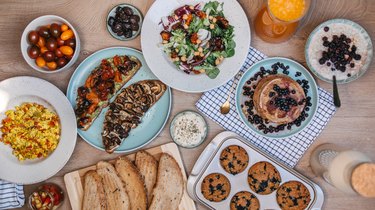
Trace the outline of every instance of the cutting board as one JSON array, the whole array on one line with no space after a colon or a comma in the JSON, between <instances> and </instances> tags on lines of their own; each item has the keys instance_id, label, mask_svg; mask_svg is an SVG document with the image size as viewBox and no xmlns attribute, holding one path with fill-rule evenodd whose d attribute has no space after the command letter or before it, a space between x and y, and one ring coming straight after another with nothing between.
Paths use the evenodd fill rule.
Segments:
<instances>
[{"instance_id":1,"label":"cutting board","mask_svg":"<svg viewBox=\"0 0 375 210\"><path fill-rule=\"evenodd\" d=\"M73 210L81 210L82 201L83 195L83 177L86 172L90 170L96 170L96 164L79 170L68 173L64 176L64 179L67 191L71 206ZM194 202L189 196L186 190L186 183L187 179L186 172L184 168L180 153L176 144L174 143L169 143L146 150L148 152L152 155L158 160L159 160L161 153L167 153L174 157L179 165L182 171L183 177L185 184L185 188L184 193L182 199L180 203L179 210L197 210ZM135 153L127 155L130 160L134 161L135 157ZM115 160L110 160L109 163L114 163Z\"/></svg>"}]
</instances>

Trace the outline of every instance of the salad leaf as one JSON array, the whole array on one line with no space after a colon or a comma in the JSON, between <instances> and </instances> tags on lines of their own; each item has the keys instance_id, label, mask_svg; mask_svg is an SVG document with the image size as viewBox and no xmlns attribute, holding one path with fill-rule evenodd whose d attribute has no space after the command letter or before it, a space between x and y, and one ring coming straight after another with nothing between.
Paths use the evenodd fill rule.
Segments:
<instances>
[{"instance_id":1,"label":"salad leaf","mask_svg":"<svg viewBox=\"0 0 375 210\"><path fill-rule=\"evenodd\" d=\"M209 13L209 15L216 16L224 16L223 11L223 4L225 3L220 3L216 1L211 1L207 3L206 3L203 9L204 12Z\"/></svg>"},{"instance_id":2,"label":"salad leaf","mask_svg":"<svg viewBox=\"0 0 375 210\"><path fill-rule=\"evenodd\" d=\"M200 69L204 69L207 76L211 79L215 79L218 75L220 72L220 70L216 67L206 63L206 61L203 65L194 67L194 69L198 70Z\"/></svg>"}]
</instances>

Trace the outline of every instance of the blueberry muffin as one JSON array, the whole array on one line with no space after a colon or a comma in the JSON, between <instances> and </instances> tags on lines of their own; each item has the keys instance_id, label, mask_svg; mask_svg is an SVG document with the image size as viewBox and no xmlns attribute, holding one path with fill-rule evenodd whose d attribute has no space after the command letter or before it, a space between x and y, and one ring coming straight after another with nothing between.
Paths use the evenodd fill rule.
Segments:
<instances>
[{"instance_id":1,"label":"blueberry muffin","mask_svg":"<svg viewBox=\"0 0 375 210\"><path fill-rule=\"evenodd\" d=\"M245 170L247 166L249 161L249 157L245 149L237 145L232 145L227 147L221 152L220 159L220 163L224 170L231 174L235 175Z\"/></svg>"},{"instance_id":2,"label":"blueberry muffin","mask_svg":"<svg viewBox=\"0 0 375 210\"><path fill-rule=\"evenodd\" d=\"M276 197L277 201L277 202L282 210L302 210L307 208L309 204L311 199L310 194L308 190L301 182L295 181L289 181L280 186L280 187L277 191Z\"/></svg>"},{"instance_id":3,"label":"blueberry muffin","mask_svg":"<svg viewBox=\"0 0 375 210\"><path fill-rule=\"evenodd\" d=\"M229 180L222 174L218 173L214 173L207 175L202 182L201 187L201 191L204 197L208 200L214 202L218 202L222 201L226 199L230 193L231 187Z\"/></svg>"},{"instance_id":4,"label":"blueberry muffin","mask_svg":"<svg viewBox=\"0 0 375 210\"><path fill-rule=\"evenodd\" d=\"M248 176L248 182L251 189L258 194L265 195L269 194L276 190L279 186L281 182L281 178L280 174L276 168L270 163L268 162L262 161L255 164L249 169Z\"/></svg>"},{"instance_id":5,"label":"blueberry muffin","mask_svg":"<svg viewBox=\"0 0 375 210\"><path fill-rule=\"evenodd\" d=\"M232 198L230 205L230 210L259 210L260 206L259 201L252 193L246 191L243 191L236 193Z\"/></svg>"}]
</instances>

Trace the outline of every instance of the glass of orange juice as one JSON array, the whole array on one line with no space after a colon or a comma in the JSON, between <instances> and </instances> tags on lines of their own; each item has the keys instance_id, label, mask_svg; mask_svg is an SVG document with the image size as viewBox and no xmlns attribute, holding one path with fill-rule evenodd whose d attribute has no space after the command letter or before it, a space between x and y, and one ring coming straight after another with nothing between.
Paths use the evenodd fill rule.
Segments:
<instances>
[{"instance_id":1,"label":"glass of orange juice","mask_svg":"<svg viewBox=\"0 0 375 210\"><path fill-rule=\"evenodd\" d=\"M272 43L278 43L283 42L287 40L293 36L297 29L300 21L306 14L310 7L311 0L266 0L266 3L256 16L254 24L257 35L265 41Z\"/></svg>"}]
</instances>

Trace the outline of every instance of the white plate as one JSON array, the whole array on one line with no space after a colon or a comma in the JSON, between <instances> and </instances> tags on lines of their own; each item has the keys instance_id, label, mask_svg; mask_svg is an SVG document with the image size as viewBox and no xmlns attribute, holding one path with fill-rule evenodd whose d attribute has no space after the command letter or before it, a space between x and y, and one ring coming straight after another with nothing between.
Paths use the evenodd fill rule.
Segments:
<instances>
[{"instance_id":1,"label":"white plate","mask_svg":"<svg viewBox=\"0 0 375 210\"><path fill-rule=\"evenodd\" d=\"M176 9L186 4L190 5L194 5L201 2L208 2L211 0L203 0L199 1L195 0L156 0L149 10L144 19L141 35L141 42L143 54L148 65L155 75L162 81L169 86L175 89L186 92L204 92L220 86L224 84L232 78L241 68L246 58L250 44L251 36L249 23L246 15L241 6L237 0L218 0L218 2L224 2L224 7L223 9L225 16L234 27L234 41L236 42L235 55L232 57L225 59L223 63L219 65L220 73L215 79L210 79L206 74L196 75L189 75L177 69L175 65L168 60L163 50L159 45L162 41L160 35L163 27L159 24L163 16L168 16Z\"/></svg>"},{"instance_id":2,"label":"white plate","mask_svg":"<svg viewBox=\"0 0 375 210\"><path fill-rule=\"evenodd\" d=\"M48 157L34 160L27 160L20 162L12 153L11 147L0 142L0 153L1 157L0 166L0 179L21 184L30 184L43 181L51 177L64 167L72 154L75 146L77 135L76 122L74 112L68 100L62 92L54 85L44 80L33 77L23 76L8 79L0 82L0 121L5 118L5 111L16 108L14 107L25 102L35 102L44 106L57 113L60 119L61 127L61 134L60 141L55 151L51 153Z\"/></svg>"}]
</instances>

